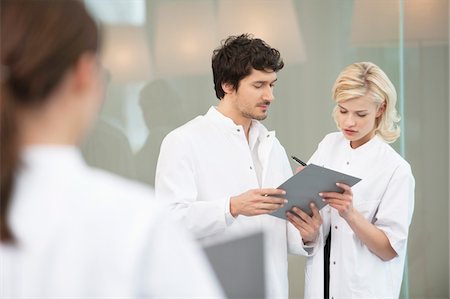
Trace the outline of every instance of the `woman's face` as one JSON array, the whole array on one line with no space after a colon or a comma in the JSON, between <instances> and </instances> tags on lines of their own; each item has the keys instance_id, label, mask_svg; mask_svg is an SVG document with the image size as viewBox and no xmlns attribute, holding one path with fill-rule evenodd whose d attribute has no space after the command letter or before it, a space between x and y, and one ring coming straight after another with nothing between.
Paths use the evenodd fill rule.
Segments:
<instances>
[{"instance_id":1,"label":"woman's face","mask_svg":"<svg viewBox=\"0 0 450 299\"><path fill-rule=\"evenodd\" d=\"M362 145L371 139L375 135L376 119L382 114L383 110L382 106L377 105L368 95L344 101L337 104L337 110L335 116L339 127L346 138L350 141L352 148L356 148Z\"/></svg>"}]
</instances>

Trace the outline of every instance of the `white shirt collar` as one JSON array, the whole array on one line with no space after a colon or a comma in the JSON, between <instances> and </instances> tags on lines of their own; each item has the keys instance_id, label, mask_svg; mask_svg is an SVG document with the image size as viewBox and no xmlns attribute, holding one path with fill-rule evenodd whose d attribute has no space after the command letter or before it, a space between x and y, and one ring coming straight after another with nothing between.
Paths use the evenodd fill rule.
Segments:
<instances>
[{"instance_id":1,"label":"white shirt collar","mask_svg":"<svg viewBox=\"0 0 450 299\"><path fill-rule=\"evenodd\" d=\"M383 144L385 143L383 139L379 136L376 133L375 136L372 138L367 142L360 146L356 148L355 149L351 147L350 143L351 142L347 140L346 142L347 148L348 151L352 151L352 153L358 153L356 154L364 153L371 150L378 145Z\"/></svg>"},{"instance_id":2,"label":"white shirt collar","mask_svg":"<svg viewBox=\"0 0 450 299\"><path fill-rule=\"evenodd\" d=\"M215 106L211 106L205 116L225 130L239 133L244 128L240 125L235 124L233 120L219 112ZM249 134L250 138L250 144L255 143L251 141L256 140L262 137L267 135L268 131L260 122L256 120L252 120Z\"/></svg>"}]
</instances>

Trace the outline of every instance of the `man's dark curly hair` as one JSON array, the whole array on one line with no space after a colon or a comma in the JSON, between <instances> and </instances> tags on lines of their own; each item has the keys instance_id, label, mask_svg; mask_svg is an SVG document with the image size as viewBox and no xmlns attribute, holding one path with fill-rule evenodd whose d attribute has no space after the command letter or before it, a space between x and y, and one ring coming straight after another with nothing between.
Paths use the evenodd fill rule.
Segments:
<instances>
[{"instance_id":1,"label":"man's dark curly hair","mask_svg":"<svg viewBox=\"0 0 450 299\"><path fill-rule=\"evenodd\" d=\"M237 36L230 36L223 42L221 46L213 51L212 60L213 78L216 95L218 99L222 99L225 94L221 84L225 82L232 84L237 91L240 81L251 73L252 69L263 71L270 71L277 72L283 68L284 63L280 56L280 52L276 49L272 48L262 40L258 38L254 38L249 34L244 34Z\"/></svg>"}]
</instances>

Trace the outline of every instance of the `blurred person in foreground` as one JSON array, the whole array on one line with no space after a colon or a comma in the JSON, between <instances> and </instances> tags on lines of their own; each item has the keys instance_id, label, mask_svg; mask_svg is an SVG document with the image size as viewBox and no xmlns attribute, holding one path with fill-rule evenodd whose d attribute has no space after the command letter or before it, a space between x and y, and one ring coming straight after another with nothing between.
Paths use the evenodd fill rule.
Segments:
<instances>
[{"instance_id":1,"label":"blurred person in foreground","mask_svg":"<svg viewBox=\"0 0 450 299\"><path fill-rule=\"evenodd\" d=\"M332 96L336 104L333 115L340 132L330 133L324 137L309 162L349 174L361 178L360 182L351 188L344 184L338 184L344 193L328 192L320 193L327 205L320 211L323 220L319 240L316 244L319 249L316 255L308 258L305 275L305 298L399 298L407 246L408 233L414 207L414 190L415 182L409 163L398 154L388 143L394 142L400 136L400 129L397 125L399 118L395 105L397 97L395 88L385 73L376 65L370 62L362 62L352 64L343 69L336 80L332 90Z\"/></svg>"},{"instance_id":2,"label":"blurred person in foreground","mask_svg":"<svg viewBox=\"0 0 450 299\"><path fill-rule=\"evenodd\" d=\"M223 296L201 250L188 234L172 221L161 204L155 201L151 190L145 187L100 170L89 168L82 159L77 144L97 115L103 94L102 72L97 55L98 35L96 25L80 1L72 0L59 1L51 0L28 1L18 0L1 0L1 9L1 222L0 239L2 298L219 298Z\"/></svg>"}]
</instances>

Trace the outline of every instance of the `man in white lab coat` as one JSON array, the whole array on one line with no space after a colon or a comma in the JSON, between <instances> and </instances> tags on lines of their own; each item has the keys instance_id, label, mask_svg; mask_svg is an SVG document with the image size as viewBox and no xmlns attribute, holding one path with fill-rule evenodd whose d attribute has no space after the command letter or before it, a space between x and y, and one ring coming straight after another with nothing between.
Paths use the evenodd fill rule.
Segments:
<instances>
[{"instance_id":1,"label":"man in white lab coat","mask_svg":"<svg viewBox=\"0 0 450 299\"><path fill-rule=\"evenodd\" d=\"M287 259L288 250L293 253L307 255L313 254L308 243L314 243L321 223L321 219L317 209L313 208L314 213L311 217L300 211L301 222L299 231L287 221L268 215L282 206L286 200L273 195L282 195L284 190L274 189L291 176L292 171L284 149L275 136L275 132L269 131L259 122L267 117L269 107L274 98L273 90L277 77L277 73L284 65L279 52L260 39L245 34L238 36L231 36L213 53L212 64L216 95L220 100L218 107L211 107L205 115L199 116L168 134L162 144L156 172L156 193L158 198L171 200L174 213L201 241L206 242L216 239L236 236L262 230L265 234L265 246L266 292L267 298L288 298Z\"/></svg>"}]
</instances>

